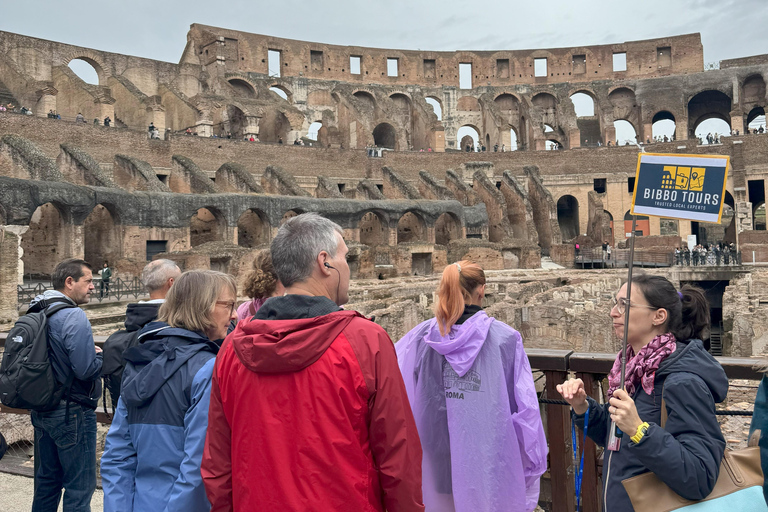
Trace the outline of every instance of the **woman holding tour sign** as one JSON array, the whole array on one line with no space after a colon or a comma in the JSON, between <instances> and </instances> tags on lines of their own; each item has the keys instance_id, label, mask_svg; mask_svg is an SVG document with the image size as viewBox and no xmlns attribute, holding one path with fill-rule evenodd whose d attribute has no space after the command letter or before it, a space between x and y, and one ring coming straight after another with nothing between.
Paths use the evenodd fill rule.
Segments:
<instances>
[{"instance_id":1,"label":"woman holding tour sign","mask_svg":"<svg viewBox=\"0 0 768 512\"><path fill-rule=\"evenodd\" d=\"M722 367L707 351L701 339L709 327L709 306L702 289L686 285L678 292L666 277L642 274L632 279L631 302L627 300L627 284L623 285L615 297L610 314L617 337L624 337L625 312L629 308L625 381L621 382L621 351L609 375L608 403L600 404L586 395L582 379L571 379L556 387L572 408L572 420L581 429L587 424L587 435L599 446L608 446L612 422L623 432L615 447L607 449L604 456L603 499L605 510L613 512L634 511L633 505L621 481L650 471L677 494L688 500L701 500L709 495L715 484L726 444L715 414L715 403L725 400L729 382ZM666 423L662 418L662 396L666 404Z\"/></svg>"}]
</instances>

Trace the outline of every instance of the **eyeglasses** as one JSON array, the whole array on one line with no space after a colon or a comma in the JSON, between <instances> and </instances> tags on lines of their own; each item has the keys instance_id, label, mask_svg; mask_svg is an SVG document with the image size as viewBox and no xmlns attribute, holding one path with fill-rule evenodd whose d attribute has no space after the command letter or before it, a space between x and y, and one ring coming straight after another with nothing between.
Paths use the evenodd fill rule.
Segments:
<instances>
[{"instance_id":1,"label":"eyeglasses","mask_svg":"<svg viewBox=\"0 0 768 512\"><path fill-rule=\"evenodd\" d=\"M229 308L229 312L230 316L232 315L235 309L236 302L232 301L216 301L215 304L218 305L227 306L225 307Z\"/></svg>"},{"instance_id":2,"label":"eyeglasses","mask_svg":"<svg viewBox=\"0 0 768 512\"><path fill-rule=\"evenodd\" d=\"M654 310L661 309L656 307L648 305L642 304L638 304L630 303L626 298L622 298L618 299L616 297L612 297L612 308L616 308L620 314L624 314L628 305L631 307L642 307Z\"/></svg>"}]
</instances>

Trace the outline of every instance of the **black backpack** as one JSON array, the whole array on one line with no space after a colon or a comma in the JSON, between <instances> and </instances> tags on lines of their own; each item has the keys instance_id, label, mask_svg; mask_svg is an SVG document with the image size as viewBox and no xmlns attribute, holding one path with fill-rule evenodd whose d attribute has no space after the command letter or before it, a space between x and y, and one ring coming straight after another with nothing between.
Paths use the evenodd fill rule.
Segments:
<instances>
[{"instance_id":1,"label":"black backpack","mask_svg":"<svg viewBox=\"0 0 768 512\"><path fill-rule=\"evenodd\" d=\"M138 345L138 337L140 330L130 331L122 329L110 335L105 342L103 348L103 362L101 375L103 379L104 398L103 405L106 413L106 392L109 391L113 413L114 413L120 394L122 377L125 365L125 361L123 355L126 350L137 345Z\"/></svg>"},{"instance_id":2,"label":"black backpack","mask_svg":"<svg viewBox=\"0 0 768 512\"><path fill-rule=\"evenodd\" d=\"M71 387L75 375L71 371L63 386L57 383L49 356L48 329L48 318L62 309L78 307L64 299L55 299L50 301L43 300L36 304L23 316L15 324L7 335L5 349L0 367L0 402L11 408L28 409L39 411L51 410L57 406L67 390Z\"/></svg>"}]
</instances>

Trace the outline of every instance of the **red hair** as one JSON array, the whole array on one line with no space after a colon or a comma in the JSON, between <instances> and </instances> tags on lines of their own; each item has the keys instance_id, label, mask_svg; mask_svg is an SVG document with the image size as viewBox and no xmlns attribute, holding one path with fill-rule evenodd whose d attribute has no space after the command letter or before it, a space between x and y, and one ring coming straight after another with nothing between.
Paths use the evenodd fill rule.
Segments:
<instances>
[{"instance_id":1,"label":"red hair","mask_svg":"<svg viewBox=\"0 0 768 512\"><path fill-rule=\"evenodd\" d=\"M486 279L483 269L477 264L467 260L463 260L449 265L444 269L437 293L437 299L435 305L435 314L441 335L445 336L463 313L465 305L471 302L471 295L477 287L486 284Z\"/></svg>"}]
</instances>

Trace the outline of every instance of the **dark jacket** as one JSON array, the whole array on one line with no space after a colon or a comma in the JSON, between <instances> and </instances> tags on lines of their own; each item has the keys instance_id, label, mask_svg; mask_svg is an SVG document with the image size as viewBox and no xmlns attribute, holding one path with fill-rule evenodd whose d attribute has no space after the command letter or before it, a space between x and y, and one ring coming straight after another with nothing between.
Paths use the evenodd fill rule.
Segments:
<instances>
[{"instance_id":1,"label":"dark jacket","mask_svg":"<svg viewBox=\"0 0 768 512\"><path fill-rule=\"evenodd\" d=\"M756 430L761 430L761 436L759 442L762 468L764 475L768 475L768 374L763 376L758 389L750 430L750 435ZM766 479L763 488L764 496L768 502L768 479Z\"/></svg>"},{"instance_id":2,"label":"dark jacket","mask_svg":"<svg viewBox=\"0 0 768 512\"><path fill-rule=\"evenodd\" d=\"M48 319L49 355L57 382L64 384L71 373L75 373L68 397L74 402L94 410L101 396L101 381L99 377L102 366L102 354L96 352L90 322L82 308L67 308L56 313ZM49 290L37 296L30 302L30 311L34 311L41 300L62 299L75 303L59 291Z\"/></svg>"},{"instance_id":3,"label":"dark jacket","mask_svg":"<svg viewBox=\"0 0 768 512\"><path fill-rule=\"evenodd\" d=\"M633 397L640 419L650 424L648 431L638 445L629 440L634 433L625 433L621 439L621 449L616 452L606 450L603 463L604 485L603 493L607 511L614 512L633 511L630 500L621 482L627 478L651 471L675 492L688 500L700 500L707 496L715 485L725 447L725 441L715 414L715 404L725 400L728 389L728 379L722 367L704 348L700 339L687 342L678 341L676 350L663 361L656 372L653 392L650 396L639 386ZM589 397L589 414L588 435L598 446L605 446L611 423L607 405L601 405ZM660 426L662 389L668 412L668 418L664 430ZM572 418L579 428L583 428L584 416L572 413Z\"/></svg>"},{"instance_id":4,"label":"dark jacket","mask_svg":"<svg viewBox=\"0 0 768 512\"><path fill-rule=\"evenodd\" d=\"M211 377L218 346L202 334L179 328L173 328L162 322L154 322L145 326L139 337L140 344L125 352L126 364L121 395L116 413L109 431L101 464L105 511L183 510L187 512L207 512L210 508L204 491L200 469L208 417Z\"/></svg>"},{"instance_id":5,"label":"dark jacket","mask_svg":"<svg viewBox=\"0 0 768 512\"><path fill-rule=\"evenodd\" d=\"M251 510L363 512L423 512L421 491L421 446L392 343L384 329L353 311L342 311L328 298L292 295L268 299L250 322L241 322L226 339L217 358L212 386L208 428L202 472L212 511Z\"/></svg>"}]
</instances>

